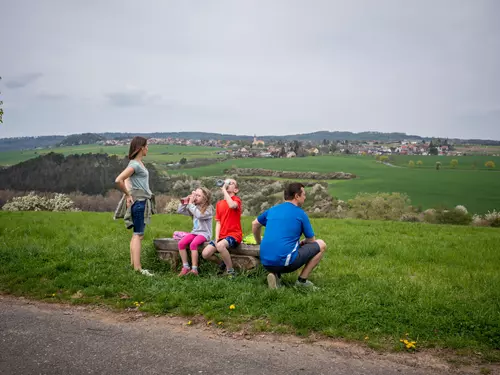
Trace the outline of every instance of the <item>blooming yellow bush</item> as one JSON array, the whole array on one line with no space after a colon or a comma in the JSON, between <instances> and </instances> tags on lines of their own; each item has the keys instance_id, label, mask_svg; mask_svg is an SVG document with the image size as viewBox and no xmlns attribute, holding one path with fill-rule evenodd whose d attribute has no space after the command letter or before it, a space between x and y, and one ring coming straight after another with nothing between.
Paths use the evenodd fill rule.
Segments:
<instances>
[{"instance_id":1,"label":"blooming yellow bush","mask_svg":"<svg viewBox=\"0 0 500 375\"><path fill-rule=\"evenodd\" d=\"M485 167L490 168L488 169L493 169L495 168L495 164L494 161L488 161L485 163Z\"/></svg>"}]
</instances>

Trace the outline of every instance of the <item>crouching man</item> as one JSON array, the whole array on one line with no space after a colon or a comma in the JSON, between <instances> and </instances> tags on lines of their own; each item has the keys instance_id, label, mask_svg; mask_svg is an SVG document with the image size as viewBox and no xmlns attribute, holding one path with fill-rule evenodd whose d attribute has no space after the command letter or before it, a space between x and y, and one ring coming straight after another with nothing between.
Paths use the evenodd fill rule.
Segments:
<instances>
[{"instance_id":1,"label":"crouching man","mask_svg":"<svg viewBox=\"0 0 500 375\"><path fill-rule=\"evenodd\" d=\"M260 246L260 262L269 273L267 277L268 287L274 289L279 287L281 274L293 272L304 266L295 285L299 287L315 288L314 284L308 280L309 275L322 259L327 246L323 240L316 239L309 219L305 211L301 208L306 198L304 187L301 183L291 183L285 187L284 196L285 202L272 207L258 216L252 223L252 231L256 241ZM261 230L264 225L266 229L264 238L261 237ZM302 234L304 234L305 240L299 241Z\"/></svg>"}]
</instances>

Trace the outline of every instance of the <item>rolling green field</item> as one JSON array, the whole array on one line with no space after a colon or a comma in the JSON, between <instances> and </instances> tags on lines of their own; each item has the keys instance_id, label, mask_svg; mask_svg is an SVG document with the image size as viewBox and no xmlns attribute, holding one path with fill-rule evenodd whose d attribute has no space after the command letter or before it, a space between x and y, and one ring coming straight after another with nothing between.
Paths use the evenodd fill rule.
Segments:
<instances>
[{"instance_id":1,"label":"rolling green field","mask_svg":"<svg viewBox=\"0 0 500 375\"><path fill-rule=\"evenodd\" d=\"M91 153L106 153L109 155L116 155L124 157L128 155L129 146L111 146L89 145L80 145L82 146L61 147L50 149L19 151L0 152L0 165L13 165L50 152L60 153L65 155ZM178 162L181 158L185 158L189 160L207 158L218 158L216 152L222 149L212 147L196 146L164 145L149 145L148 162L165 163Z\"/></svg>"},{"instance_id":2,"label":"rolling green field","mask_svg":"<svg viewBox=\"0 0 500 375\"><path fill-rule=\"evenodd\" d=\"M488 161L493 161L496 167L495 170L500 171L500 157L498 156L470 155L472 156L429 156L407 155L392 155L391 160L392 164L407 167L410 160L412 160L415 164L420 160L423 164L420 166L415 165L414 168L418 168L435 169L437 161L441 163L441 169L458 169L473 170L477 169L484 170L489 170L484 164ZM458 163L455 168L451 168L450 161L456 159Z\"/></svg>"},{"instance_id":3,"label":"rolling green field","mask_svg":"<svg viewBox=\"0 0 500 375\"><path fill-rule=\"evenodd\" d=\"M113 221L109 213L0 212L0 292L57 302L66 301L75 304L97 303L117 308L136 308L135 302L144 302L138 309L155 314L181 315L200 324L212 321L227 329L239 329L243 326L251 332L288 332L303 335L315 332L331 337L363 342L372 347L400 351L400 338L407 336L416 342L417 349L437 347L463 350L484 360L500 361L500 253L498 249L500 233L499 229L434 225L412 223L317 219L311 221L317 235L329 245L324 259L310 277L321 289L316 292L299 291L293 287L296 275L284 275L285 289L268 290L263 269L239 275L233 280L217 277L213 266L202 262L200 278L181 278L165 264L158 260L152 244L153 238L171 236L174 230L190 230L192 225L189 218L179 215L156 215L147 229L143 249L143 266L156 274L151 279L131 271L129 264L129 246L130 232L125 229L122 221ZM244 217L242 222L245 235L250 232L252 218Z\"/></svg>"},{"instance_id":4,"label":"rolling green field","mask_svg":"<svg viewBox=\"0 0 500 375\"><path fill-rule=\"evenodd\" d=\"M465 206L470 212L482 214L493 209L500 210L500 157L484 156L466 156L456 157L434 156L392 156L394 167L377 163L372 157L362 156L322 156L288 159L232 159L227 161L193 169L180 169L168 171L167 163L178 162L182 157L187 159L218 158L216 153L219 149L210 147L151 145L146 161L157 163L157 168L174 174L185 173L194 177L223 175L223 170L231 167L260 168L288 171L347 172L355 174L359 177L353 180L329 181L329 190L332 195L343 200L351 199L361 192L396 192L405 193L410 197L412 204L423 208ZM105 146L92 145L58 148L51 150L40 150L36 152L60 152L66 155L77 153L105 153L125 156L128 151L128 146ZM38 156L32 151L18 152L0 152L0 165L7 165ZM489 160L494 161L497 167L493 170L486 170L484 163ZM421 167L408 168L409 160L424 162ZM456 158L459 162L455 169L451 168L449 162ZM442 163L441 170L437 171L434 166L438 160Z\"/></svg>"},{"instance_id":5,"label":"rolling green field","mask_svg":"<svg viewBox=\"0 0 500 375\"><path fill-rule=\"evenodd\" d=\"M499 171L475 170L445 169L438 171L432 168L401 168L384 165L376 162L373 158L360 156L318 156L314 157L287 159L237 159L194 169L187 169L181 171L196 177L213 175L218 176L222 175L224 169L233 167L250 168L255 167L275 170L329 172L342 171L356 174L358 178L351 180L335 180L329 181L329 190L332 195L344 200L352 198L361 192L399 192L408 194L413 205L420 206L424 209L439 206L453 207L460 204L466 206L470 212L482 213L500 208L500 175Z\"/></svg>"}]
</instances>

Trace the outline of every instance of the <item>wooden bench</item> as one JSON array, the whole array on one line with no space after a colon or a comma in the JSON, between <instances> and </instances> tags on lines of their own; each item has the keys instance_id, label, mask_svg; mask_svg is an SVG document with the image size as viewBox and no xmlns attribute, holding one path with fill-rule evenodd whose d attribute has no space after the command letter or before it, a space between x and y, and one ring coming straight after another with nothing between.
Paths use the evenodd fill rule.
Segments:
<instances>
[{"instance_id":1,"label":"wooden bench","mask_svg":"<svg viewBox=\"0 0 500 375\"><path fill-rule=\"evenodd\" d=\"M237 247L230 250L231 258L233 262L233 267L244 270L250 270L256 268L260 263L259 257L260 249L259 245L253 245L241 244ZM172 238L158 238L153 241L159 258L170 263L174 269L177 268L180 259L178 247L178 241ZM205 242L198 247L198 251L201 252L209 242Z\"/></svg>"}]
</instances>

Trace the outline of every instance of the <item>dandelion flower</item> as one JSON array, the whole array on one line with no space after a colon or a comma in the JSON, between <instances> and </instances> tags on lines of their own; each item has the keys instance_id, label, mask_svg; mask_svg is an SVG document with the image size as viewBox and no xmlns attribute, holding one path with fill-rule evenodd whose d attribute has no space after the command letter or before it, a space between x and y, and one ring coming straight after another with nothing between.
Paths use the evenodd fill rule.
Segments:
<instances>
[{"instance_id":1,"label":"dandelion flower","mask_svg":"<svg viewBox=\"0 0 500 375\"><path fill-rule=\"evenodd\" d=\"M229 306L229 309L233 310L237 307L233 304Z\"/></svg>"},{"instance_id":2,"label":"dandelion flower","mask_svg":"<svg viewBox=\"0 0 500 375\"><path fill-rule=\"evenodd\" d=\"M187 325L192 325L192 321L190 319L187 323Z\"/></svg>"},{"instance_id":3,"label":"dandelion flower","mask_svg":"<svg viewBox=\"0 0 500 375\"><path fill-rule=\"evenodd\" d=\"M216 324L221 325L224 323L221 321L220 321Z\"/></svg>"}]
</instances>

